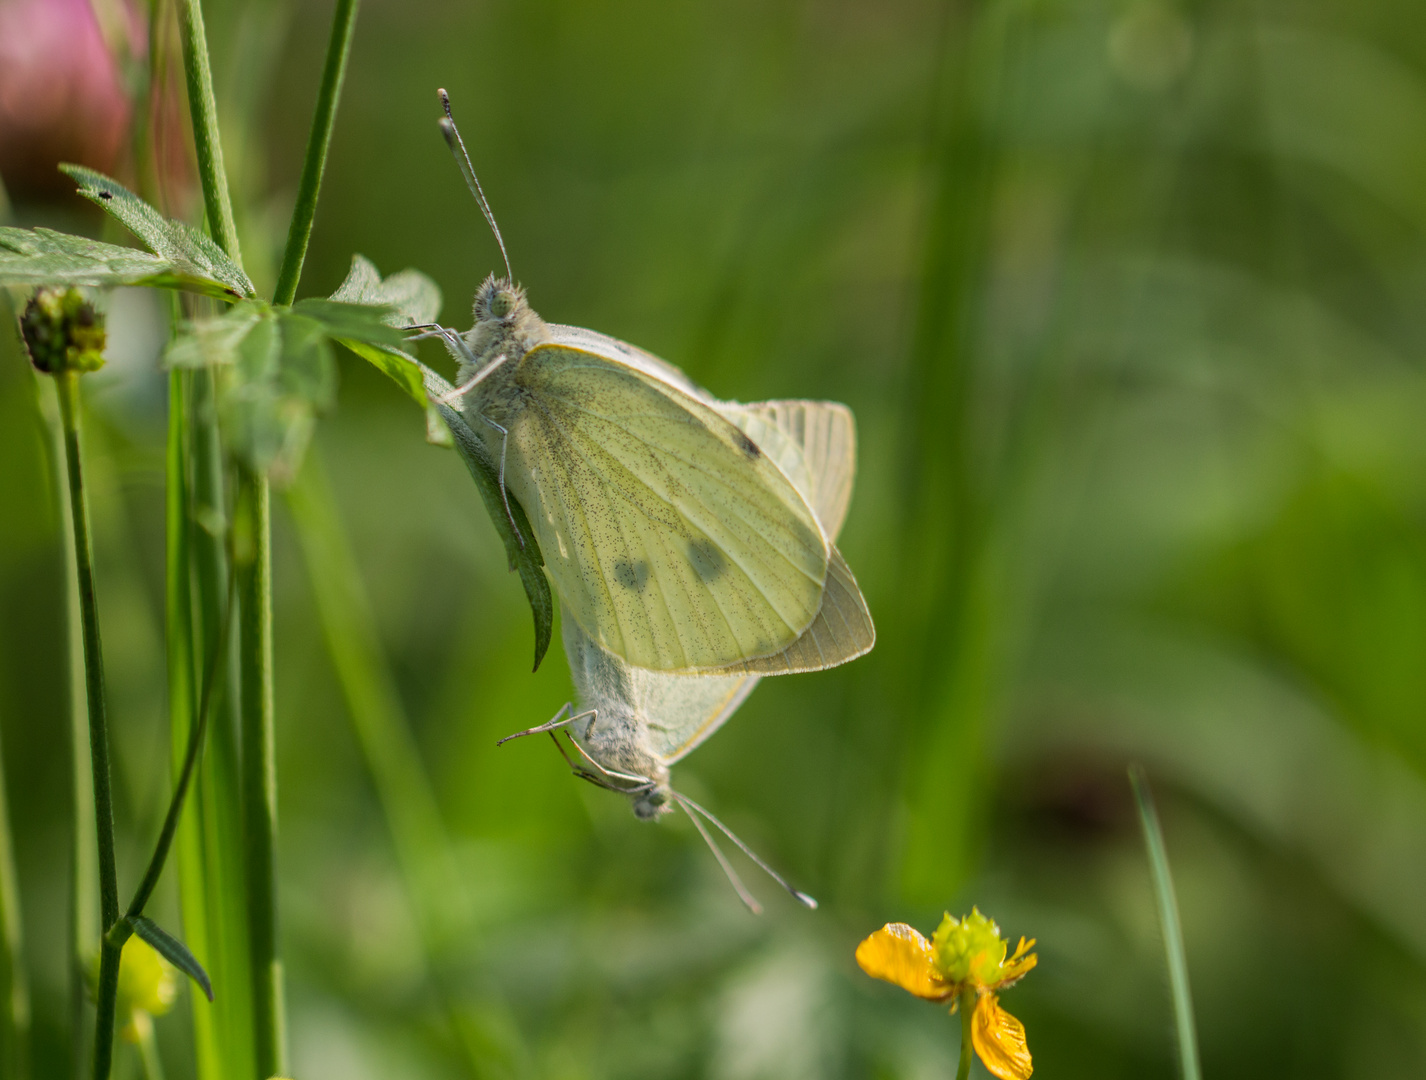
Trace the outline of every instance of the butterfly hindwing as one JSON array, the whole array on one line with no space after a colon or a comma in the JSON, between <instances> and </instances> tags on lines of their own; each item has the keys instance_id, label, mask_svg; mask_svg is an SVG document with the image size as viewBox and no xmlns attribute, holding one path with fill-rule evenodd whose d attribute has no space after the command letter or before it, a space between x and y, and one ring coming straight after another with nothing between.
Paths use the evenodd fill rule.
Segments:
<instances>
[{"instance_id":1,"label":"butterfly hindwing","mask_svg":"<svg viewBox=\"0 0 1426 1080\"><path fill-rule=\"evenodd\" d=\"M839 533L848 508L855 474L855 426L851 411L839 403L795 400L721 406L722 413L760 444L809 499L829 540ZM822 604L812 624L798 639L777 653L720 666L709 673L783 674L819 670L840 664L870 651L875 641L875 628L865 601L851 571L837 549L832 544Z\"/></svg>"}]
</instances>

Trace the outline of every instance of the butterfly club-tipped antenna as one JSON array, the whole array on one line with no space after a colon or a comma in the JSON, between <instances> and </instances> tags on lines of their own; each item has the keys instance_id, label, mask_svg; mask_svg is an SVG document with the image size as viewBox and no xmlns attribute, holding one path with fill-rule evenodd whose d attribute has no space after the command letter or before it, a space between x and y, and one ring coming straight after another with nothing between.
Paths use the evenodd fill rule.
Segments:
<instances>
[{"instance_id":1,"label":"butterfly club-tipped antenna","mask_svg":"<svg viewBox=\"0 0 1426 1080\"><path fill-rule=\"evenodd\" d=\"M500 249L507 273L507 280L514 284L514 276L499 227L483 191L453 117L449 96L444 88L438 90L438 95L445 114L439 121L440 128L471 192L489 225Z\"/></svg>"},{"instance_id":2,"label":"butterfly club-tipped antenna","mask_svg":"<svg viewBox=\"0 0 1426 1080\"><path fill-rule=\"evenodd\" d=\"M699 819L700 814L734 843L742 852L797 901L810 909L817 909L818 904L815 898L795 888L750 849L744 842L715 816L692 799L675 791L670 792L692 821L710 848L738 895L754 914L761 914L762 908L747 889L711 835Z\"/></svg>"}]
</instances>

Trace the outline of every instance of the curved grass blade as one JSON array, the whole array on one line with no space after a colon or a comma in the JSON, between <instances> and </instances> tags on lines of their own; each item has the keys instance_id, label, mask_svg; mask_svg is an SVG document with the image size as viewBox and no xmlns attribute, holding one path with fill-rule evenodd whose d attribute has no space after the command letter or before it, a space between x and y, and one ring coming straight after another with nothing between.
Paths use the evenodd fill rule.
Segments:
<instances>
[{"instance_id":1,"label":"curved grass blade","mask_svg":"<svg viewBox=\"0 0 1426 1080\"><path fill-rule=\"evenodd\" d=\"M1176 1025L1182 1080L1201 1080L1198 1043L1180 920L1163 835L1145 771L1136 763L1129 767L1129 779L1134 792L1150 864L1164 944Z\"/></svg>"}]
</instances>

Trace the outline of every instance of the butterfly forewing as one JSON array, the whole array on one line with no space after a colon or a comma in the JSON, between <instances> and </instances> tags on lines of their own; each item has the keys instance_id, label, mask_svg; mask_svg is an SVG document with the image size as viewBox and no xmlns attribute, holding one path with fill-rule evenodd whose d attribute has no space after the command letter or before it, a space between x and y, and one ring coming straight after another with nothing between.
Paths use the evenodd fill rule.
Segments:
<instances>
[{"instance_id":1,"label":"butterfly forewing","mask_svg":"<svg viewBox=\"0 0 1426 1080\"><path fill-rule=\"evenodd\" d=\"M508 483L529 513L549 570L569 611L596 642L635 666L665 671L713 668L778 653L807 630L821 607L830 547L805 498L756 443L707 405L641 367L557 343L529 350L514 376L523 404L510 419Z\"/></svg>"}]
</instances>

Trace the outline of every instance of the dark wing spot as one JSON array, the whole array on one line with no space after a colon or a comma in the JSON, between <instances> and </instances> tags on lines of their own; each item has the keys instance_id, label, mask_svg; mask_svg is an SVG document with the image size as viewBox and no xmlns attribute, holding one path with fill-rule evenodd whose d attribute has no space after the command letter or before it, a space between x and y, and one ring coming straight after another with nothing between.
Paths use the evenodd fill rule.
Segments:
<instances>
[{"instance_id":1,"label":"dark wing spot","mask_svg":"<svg viewBox=\"0 0 1426 1080\"><path fill-rule=\"evenodd\" d=\"M642 592L647 582L649 571L649 565L643 559L632 562L628 560L619 560L614 563L613 572L616 580L624 587L637 592Z\"/></svg>"},{"instance_id":2,"label":"dark wing spot","mask_svg":"<svg viewBox=\"0 0 1426 1080\"><path fill-rule=\"evenodd\" d=\"M740 429L735 429L735 434L740 447L747 456L752 459L758 459L761 455L761 450L751 439L747 434Z\"/></svg>"},{"instance_id":3,"label":"dark wing spot","mask_svg":"<svg viewBox=\"0 0 1426 1080\"><path fill-rule=\"evenodd\" d=\"M703 581L708 582L714 581L726 571L726 561L720 551L708 539L689 542L687 552L690 563Z\"/></svg>"}]
</instances>

